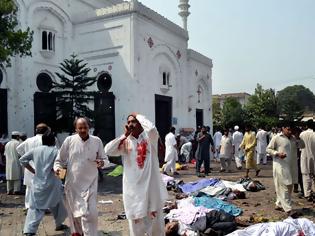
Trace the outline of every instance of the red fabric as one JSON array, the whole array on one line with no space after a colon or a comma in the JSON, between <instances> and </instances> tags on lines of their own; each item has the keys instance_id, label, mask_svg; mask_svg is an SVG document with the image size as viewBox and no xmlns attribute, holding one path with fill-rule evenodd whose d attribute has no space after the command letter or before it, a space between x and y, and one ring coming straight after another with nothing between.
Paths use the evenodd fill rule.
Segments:
<instances>
[{"instance_id":1,"label":"red fabric","mask_svg":"<svg viewBox=\"0 0 315 236\"><path fill-rule=\"evenodd\" d=\"M81 234L77 233L72 233L71 236L83 236Z\"/></svg>"},{"instance_id":2,"label":"red fabric","mask_svg":"<svg viewBox=\"0 0 315 236\"><path fill-rule=\"evenodd\" d=\"M146 141L142 141L142 142L137 144L137 163L139 168L142 169L144 167L144 163L146 158L147 147L147 143Z\"/></svg>"}]
</instances>

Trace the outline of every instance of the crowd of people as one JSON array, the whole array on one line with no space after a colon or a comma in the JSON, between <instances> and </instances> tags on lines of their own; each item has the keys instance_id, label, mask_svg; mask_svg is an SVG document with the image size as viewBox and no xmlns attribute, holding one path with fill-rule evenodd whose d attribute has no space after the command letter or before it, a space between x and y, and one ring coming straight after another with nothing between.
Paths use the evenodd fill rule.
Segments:
<instances>
[{"instance_id":1,"label":"crowd of people","mask_svg":"<svg viewBox=\"0 0 315 236\"><path fill-rule=\"evenodd\" d=\"M165 142L166 149L165 162L167 162L163 170L166 175L169 170L175 175L179 175L175 170L175 164L177 160L186 163L196 161L196 173L198 177L208 176L211 171L210 164L211 156L215 161L220 162L220 172L232 172L232 162L234 159L236 168L240 170L243 168L243 162L245 162L245 178L249 178L249 174L250 170L254 169L257 177L260 172L260 165L267 165L268 158L271 158L273 162L273 175L276 192L276 205L275 209L287 212L290 216L292 213L291 192L300 192L300 197L304 197L309 201L315 201L315 195L313 195L315 188L314 182L315 180L315 134L313 130L314 125L312 120L302 123L290 122L282 121L278 128L272 128L269 132L262 127L255 131L249 124L245 126L245 134L242 133L237 125L232 129L225 128L221 130L217 129L212 138L207 127L203 127L196 131L194 138L179 145L176 141L175 128L172 127ZM204 167L204 175L200 171L202 164Z\"/></svg>"},{"instance_id":2,"label":"crowd of people","mask_svg":"<svg viewBox=\"0 0 315 236\"><path fill-rule=\"evenodd\" d=\"M77 118L74 122L75 133L65 139L60 148L56 141L55 135L47 125L42 123L36 126L36 136L25 139L18 131L12 132L12 139L5 145L7 194L21 194L21 179L26 187L25 196L25 208L27 212L23 231L24 235L35 235L39 225L48 209L53 215L55 220L56 230L63 230L69 227L63 224L68 217L72 236L96 236L98 219L97 204L98 170L104 168L109 165L108 156L121 156L123 164L123 200L125 211L129 224L130 236L141 236L146 234L159 236L165 234L165 227L162 209L164 203L168 197L166 188L162 181L159 167L158 152L159 134L154 124L142 115L133 113L128 116L125 131L121 136L108 143L105 147L99 138L90 134L89 130L90 124L87 118ZM260 164L266 165L268 155L273 161L273 174L276 193L275 210L285 211L289 215L293 215L291 197L293 191L298 191L298 185L303 196L309 201L315 200L313 193L315 186L315 136L312 120L299 125L289 122L282 122L281 126L268 132L261 127L255 132L249 125L245 126L245 133L236 125L233 130L229 129L216 130L212 139L209 127L204 126L199 128L192 137L186 138L181 135L176 135L176 127L171 127L165 138L165 164L161 170L165 174L180 175L176 170L176 162L196 163L196 176L204 177L211 175L210 159L220 162L220 172L231 172L233 159L238 170L242 169L245 161L245 177L249 178L249 170L254 169L257 177L260 172Z\"/></svg>"}]
</instances>

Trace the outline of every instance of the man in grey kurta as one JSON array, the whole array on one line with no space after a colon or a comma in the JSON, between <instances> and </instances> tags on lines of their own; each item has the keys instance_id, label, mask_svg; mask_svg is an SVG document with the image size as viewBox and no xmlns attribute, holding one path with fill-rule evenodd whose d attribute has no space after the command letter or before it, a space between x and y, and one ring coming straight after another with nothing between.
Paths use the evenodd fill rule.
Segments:
<instances>
[{"instance_id":1,"label":"man in grey kurta","mask_svg":"<svg viewBox=\"0 0 315 236\"><path fill-rule=\"evenodd\" d=\"M28 210L24 226L24 235L35 235L41 220L45 214L45 210L49 209L52 213L54 217L56 226L56 230L62 230L68 228L62 224L66 218L67 214L63 203L62 188L61 180L56 177L53 171L54 162L58 154L58 150L55 146L55 136L49 131L42 136L42 142L43 146L36 147L22 156L20 159L20 163L34 175L30 189L30 206ZM34 168L29 164L33 160Z\"/></svg>"},{"instance_id":2,"label":"man in grey kurta","mask_svg":"<svg viewBox=\"0 0 315 236\"><path fill-rule=\"evenodd\" d=\"M6 171L7 189L7 193L8 195L15 194L20 194L21 180L21 171L22 173L21 167L19 163L19 155L16 150L16 148L19 144L19 132L13 130L12 135L12 140L8 142L5 146L5 152L4 152L6 159Z\"/></svg>"}]
</instances>

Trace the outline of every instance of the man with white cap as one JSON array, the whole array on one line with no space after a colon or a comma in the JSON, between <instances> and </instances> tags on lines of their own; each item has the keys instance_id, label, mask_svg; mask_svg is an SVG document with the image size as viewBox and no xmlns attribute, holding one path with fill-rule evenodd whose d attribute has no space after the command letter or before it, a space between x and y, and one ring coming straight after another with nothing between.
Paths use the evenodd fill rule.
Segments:
<instances>
[{"instance_id":1,"label":"man with white cap","mask_svg":"<svg viewBox=\"0 0 315 236\"><path fill-rule=\"evenodd\" d=\"M242 155L242 151L239 147L242 142L243 138L243 134L239 131L239 126L236 125L234 128L234 132L232 137L233 141L234 151L234 156L236 164L237 169L242 169L242 158L241 160Z\"/></svg>"},{"instance_id":2,"label":"man with white cap","mask_svg":"<svg viewBox=\"0 0 315 236\"><path fill-rule=\"evenodd\" d=\"M262 128L260 128L256 135L257 143L257 148L256 146L257 154L257 165L259 165L262 159L264 165L268 164L267 163L267 157L266 153L267 143L267 138L268 132L266 131Z\"/></svg>"},{"instance_id":3,"label":"man with white cap","mask_svg":"<svg viewBox=\"0 0 315 236\"><path fill-rule=\"evenodd\" d=\"M5 146L5 150L4 154L6 158L6 171L7 189L7 193L8 195L15 194L20 194L21 180L22 171L19 162L19 155L16 150L16 147L20 144L19 139L20 134L16 131L13 131L11 135L12 140L8 142Z\"/></svg>"}]
</instances>

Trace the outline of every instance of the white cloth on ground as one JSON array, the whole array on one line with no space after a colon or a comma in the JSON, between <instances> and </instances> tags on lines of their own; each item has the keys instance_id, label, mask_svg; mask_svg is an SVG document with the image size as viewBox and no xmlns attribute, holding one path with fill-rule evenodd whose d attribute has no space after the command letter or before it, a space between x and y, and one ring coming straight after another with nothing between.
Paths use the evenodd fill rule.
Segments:
<instances>
[{"instance_id":1,"label":"white cloth on ground","mask_svg":"<svg viewBox=\"0 0 315 236\"><path fill-rule=\"evenodd\" d=\"M296 236L303 235L308 236L315 235L315 224L311 221L305 218L295 219L289 218L281 222L272 222L256 224L248 227L244 229L237 230L227 235L228 236Z\"/></svg>"}]
</instances>

